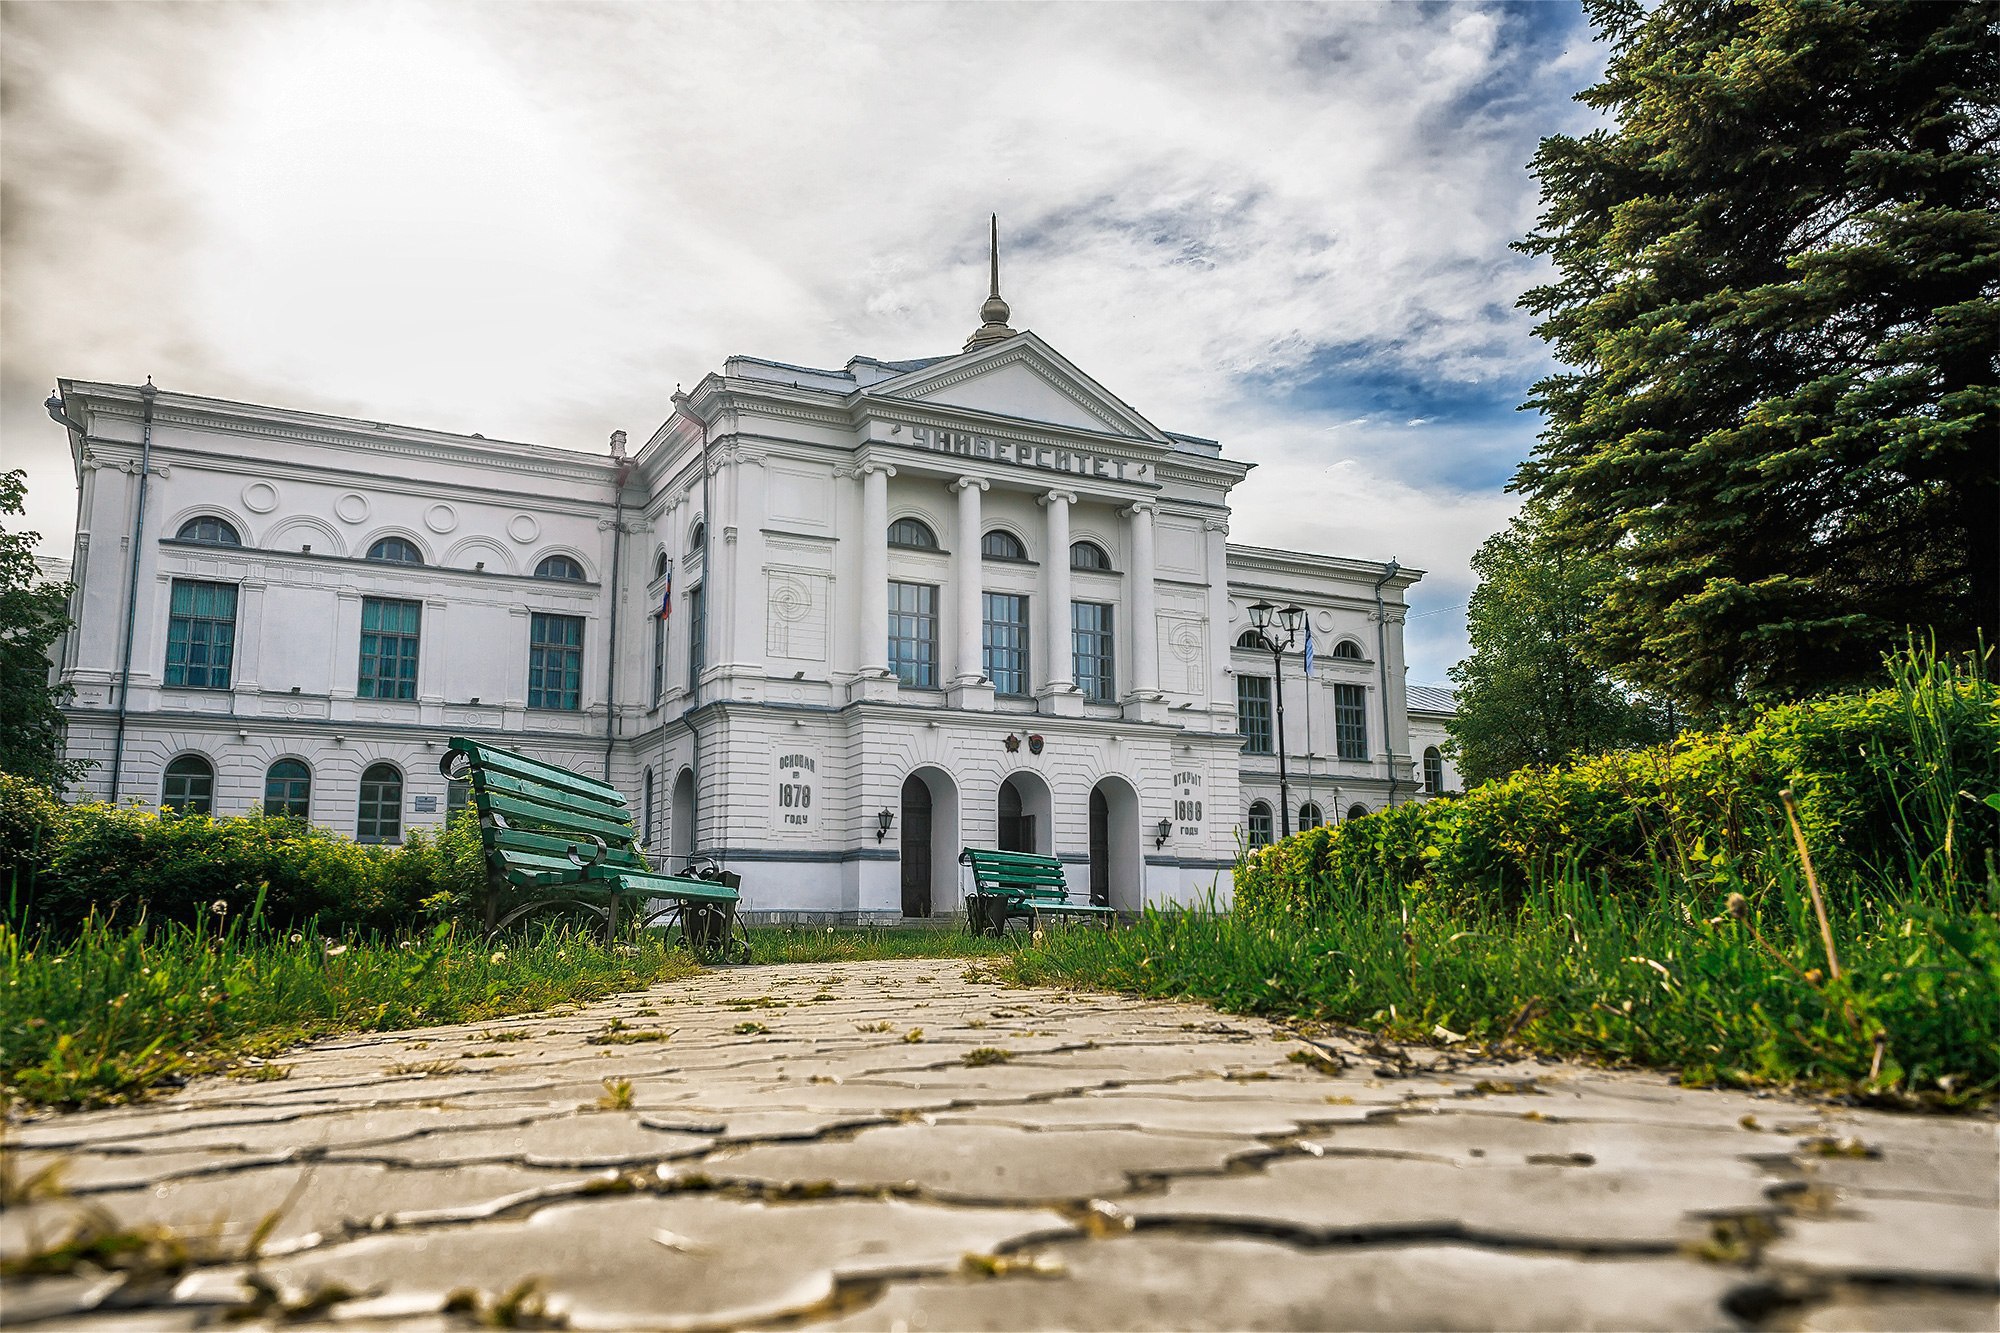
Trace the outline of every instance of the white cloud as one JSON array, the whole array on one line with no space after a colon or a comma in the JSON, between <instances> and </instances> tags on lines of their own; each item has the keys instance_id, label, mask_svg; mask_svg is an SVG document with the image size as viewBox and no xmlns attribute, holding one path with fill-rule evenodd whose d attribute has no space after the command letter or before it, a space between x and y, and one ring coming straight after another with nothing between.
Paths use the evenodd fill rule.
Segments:
<instances>
[{"instance_id":1,"label":"white cloud","mask_svg":"<svg viewBox=\"0 0 2000 1333\"><path fill-rule=\"evenodd\" d=\"M1332 348L1354 366L1432 385L1526 386L1543 355L1510 305L1535 270L1505 246L1532 224L1534 194L1523 168L1537 135L1577 123L1566 95L1593 73L1591 44L1523 46L1520 12L1431 6L381 5L326 6L5 6L10 190L2 448L32 469L34 521L64 545L70 484L60 438L38 407L55 375L158 380L167 387L594 449L614 427L642 435L668 412L668 395L736 351L813 364L952 351L971 329L984 291L984 215L1002 214L1004 288L1017 316L1163 426L1221 438L1231 455L1267 463L1240 492L1235 531L1245 539L1429 561L1441 588L1462 573L1466 540L1396 542L1398 533L1497 527L1510 503L1396 479L1430 412L1369 411L1333 435L1306 409L1289 415L1251 396L1320 369Z\"/></svg>"}]
</instances>

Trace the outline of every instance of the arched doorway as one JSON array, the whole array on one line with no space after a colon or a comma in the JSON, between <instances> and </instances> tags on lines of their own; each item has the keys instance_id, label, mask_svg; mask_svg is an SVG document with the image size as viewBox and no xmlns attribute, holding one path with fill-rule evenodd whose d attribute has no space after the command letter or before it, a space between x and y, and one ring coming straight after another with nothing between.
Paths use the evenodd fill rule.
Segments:
<instances>
[{"instance_id":1,"label":"arched doorway","mask_svg":"<svg viewBox=\"0 0 2000 1333\"><path fill-rule=\"evenodd\" d=\"M922 779L912 774L902 785L900 818L901 838L901 888L902 914L906 917L929 917L932 912L932 801L929 789Z\"/></svg>"},{"instance_id":2,"label":"arched doorway","mask_svg":"<svg viewBox=\"0 0 2000 1333\"><path fill-rule=\"evenodd\" d=\"M677 870L686 865L694 854L697 810L695 782L692 770L684 767L676 777L671 802L668 847L673 869Z\"/></svg>"},{"instance_id":3,"label":"arched doorway","mask_svg":"<svg viewBox=\"0 0 2000 1333\"><path fill-rule=\"evenodd\" d=\"M952 776L940 769L927 766L911 771L900 789L899 836L901 911L906 918L930 916L949 908L957 878L957 865L959 828L957 786Z\"/></svg>"},{"instance_id":4,"label":"arched doorway","mask_svg":"<svg viewBox=\"0 0 2000 1333\"><path fill-rule=\"evenodd\" d=\"M1010 775L1001 784L998 795L998 821L997 846L999 850L1027 852L1047 855L1053 853L1052 797L1048 784L1037 774L1024 770Z\"/></svg>"},{"instance_id":5,"label":"arched doorway","mask_svg":"<svg viewBox=\"0 0 2000 1333\"><path fill-rule=\"evenodd\" d=\"M1140 875L1143 854L1140 846L1139 805L1136 791L1121 778L1105 778L1094 786L1089 797L1090 902L1125 912L1141 911L1142 899Z\"/></svg>"}]
</instances>

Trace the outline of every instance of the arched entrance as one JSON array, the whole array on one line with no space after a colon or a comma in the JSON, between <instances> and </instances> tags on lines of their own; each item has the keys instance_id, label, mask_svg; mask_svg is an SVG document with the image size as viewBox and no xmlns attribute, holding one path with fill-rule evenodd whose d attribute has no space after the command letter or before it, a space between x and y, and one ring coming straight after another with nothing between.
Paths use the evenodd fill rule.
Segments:
<instances>
[{"instance_id":1,"label":"arched entrance","mask_svg":"<svg viewBox=\"0 0 2000 1333\"><path fill-rule=\"evenodd\" d=\"M1047 855L1053 853L1052 798L1048 784L1037 774L1024 770L1011 775L1001 783L998 795L998 823L997 846L999 850L1027 852Z\"/></svg>"},{"instance_id":2,"label":"arched entrance","mask_svg":"<svg viewBox=\"0 0 2000 1333\"><path fill-rule=\"evenodd\" d=\"M932 801L929 789L922 779L913 774L904 781L901 793L900 825L901 887L902 914L906 917L929 917L932 912Z\"/></svg>"},{"instance_id":3,"label":"arched entrance","mask_svg":"<svg viewBox=\"0 0 2000 1333\"><path fill-rule=\"evenodd\" d=\"M677 870L686 865L694 854L697 812L695 782L692 770L684 767L676 777L671 800L668 846L672 869Z\"/></svg>"},{"instance_id":4,"label":"arched entrance","mask_svg":"<svg viewBox=\"0 0 2000 1333\"><path fill-rule=\"evenodd\" d=\"M1119 778L1105 778L1093 787L1089 799L1090 902L1125 912L1138 912L1142 908L1141 873L1142 856L1137 794L1130 784Z\"/></svg>"},{"instance_id":5,"label":"arched entrance","mask_svg":"<svg viewBox=\"0 0 2000 1333\"><path fill-rule=\"evenodd\" d=\"M950 906L956 882L959 828L956 784L949 774L937 768L925 767L910 772L900 790L899 839L901 904L903 917L928 917Z\"/></svg>"}]
</instances>

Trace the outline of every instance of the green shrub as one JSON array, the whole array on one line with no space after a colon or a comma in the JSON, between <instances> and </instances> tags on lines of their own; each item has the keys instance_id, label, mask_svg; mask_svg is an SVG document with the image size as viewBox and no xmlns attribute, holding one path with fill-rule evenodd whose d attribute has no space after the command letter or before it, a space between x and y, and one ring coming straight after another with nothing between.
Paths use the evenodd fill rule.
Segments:
<instances>
[{"instance_id":1,"label":"green shrub","mask_svg":"<svg viewBox=\"0 0 2000 1333\"><path fill-rule=\"evenodd\" d=\"M31 906L51 852L60 836L64 807L48 789L26 779L0 771L0 891L9 905L9 919L16 919Z\"/></svg>"},{"instance_id":2,"label":"green shrub","mask_svg":"<svg viewBox=\"0 0 2000 1333\"><path fill-rule=\"evenodd\" d=\"M1891 685L1872 692L1767 708L1742 727L1683 736L1657 747L1518 772L1453 798L1401 806L1329 828L1314 829L1246 854L1236 872L1235 901L1249 915L1313 916L1338 900L1372 892L1417 890L1458 908L1519 901L1530 886L1567 872L1633 889L1654 885L1662 868L1689 886L1767 882L1796 856L1779 793L1792 790L1805 836L1821 874L1877 888L1908 882L1915 873L1972 894L1983 881L1986 859L2000 844L2000 814L1968 796L2000 791L2000 708L1980 658L1942 659L1914 649L1890 660Z\"/></svg>"}]
</instances>

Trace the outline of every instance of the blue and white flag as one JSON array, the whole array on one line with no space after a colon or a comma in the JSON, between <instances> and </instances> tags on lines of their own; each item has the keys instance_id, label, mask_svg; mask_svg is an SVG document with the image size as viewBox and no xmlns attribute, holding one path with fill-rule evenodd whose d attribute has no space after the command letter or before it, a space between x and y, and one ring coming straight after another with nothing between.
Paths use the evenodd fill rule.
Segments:
<instances>
[{"instance_id":1,"label":"blue and white flag","mask_svg":"<svg viewBox=\"0 0 2000 1333\"><path fill-rule=\"evenodd\" d=\"M1303 655L1304 673L1308 678L1312 674L1315 656L1315 644L1310 626L1308 624L1304 641Z\"/></svg>"},{"instance_id":2,"label":"blue and white flag","mask_svg":"<svg viewBox=\"0 0 2000 1333\"><path fill-rule=\"evenodd\" d=\"M665 569L665 579L662 594L662 602L656 617L662 620L668 619L671 613L673 568L671 562L667 562Z\"/></svg>"}]
</instances>

